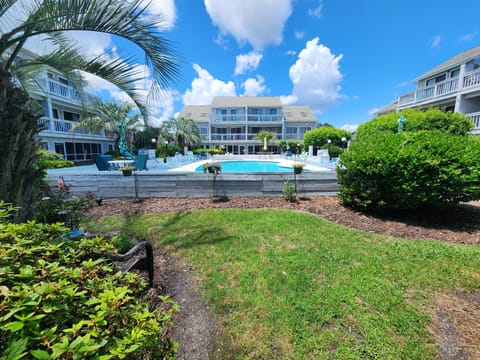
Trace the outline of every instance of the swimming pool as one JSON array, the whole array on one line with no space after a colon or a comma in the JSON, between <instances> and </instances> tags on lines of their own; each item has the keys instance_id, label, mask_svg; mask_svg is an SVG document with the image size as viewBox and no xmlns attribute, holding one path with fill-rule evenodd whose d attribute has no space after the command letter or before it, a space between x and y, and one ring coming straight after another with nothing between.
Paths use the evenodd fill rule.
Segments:
<instances>
[{"instance_id":1,"label":"swimming pool","mask_svg":"<svg viewBox=\"0 0 480 360\"><path fill-rule=\"evenodd\" d=\"M274 173L283 172L291 172L293 171L292 167L282 165L278 162L272 161L265 161L245 160L240 161L217 161L221 164L222 168L221 172L224 173L254 172L262 173L263 172L270 172ZM203 172L203 165L199 165L195 170L195 172Z\"/></svg>"}]
</instances>

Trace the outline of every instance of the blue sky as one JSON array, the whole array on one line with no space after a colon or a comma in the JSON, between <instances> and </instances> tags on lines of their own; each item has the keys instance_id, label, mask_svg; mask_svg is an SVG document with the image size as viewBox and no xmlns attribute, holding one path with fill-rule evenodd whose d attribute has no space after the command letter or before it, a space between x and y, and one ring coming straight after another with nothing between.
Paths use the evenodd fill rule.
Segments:
<instances>
[{"instance_id":1,"label":"blue sky","mask_svg":"<svg viewBox=\"0 0 480 360\"><path fill-rule=\"evenodd\" d=\"M184 60L180 66L181 79L166 91L165 102L159 106L157 116L159 122L174 116L187 104L208 104L214 95L228 95L281 96L284 103L309 105L320 123L329 123L342 128L353 129L359 124L371 119L373 111L390 103L400 95L413 89L413 79L446 60L480 43L480 33L478 17L480 6L479 0L466 0L455 2L444 0L427 1L409 0L397 1L372 0L154 0L153 12L163 11L167 17L163 26L163 36L173 42L178 53ZM85 50L92 54L114 46L120 54L130 51L129 45L105 35L89 37L87 43L79 36ZM92 88L114 98L122 99L122 95L104 84L92 82Z\"/></svg>"}]
</instances>

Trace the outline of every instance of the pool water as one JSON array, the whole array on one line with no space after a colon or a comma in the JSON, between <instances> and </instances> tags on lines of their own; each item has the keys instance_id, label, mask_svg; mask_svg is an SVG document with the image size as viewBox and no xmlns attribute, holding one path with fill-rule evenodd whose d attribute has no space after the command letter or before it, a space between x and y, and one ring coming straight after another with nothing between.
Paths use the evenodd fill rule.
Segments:
<instances>
[{"instance_id":1,"label":"pool water","mask_svg":"<svg viewBox=\"0 0 480 360\"><path fill-rule=\"evenodd\" d=\"M244 160L242 161L220 161L222 167L221 172L224 173L252 172L293 172L292 168L290 167L279 166L279 163L272 161L254 161ZM196 172L203 172L203 168L201 164L200 166L195 169Z\"/></svg>"}]
</instances>

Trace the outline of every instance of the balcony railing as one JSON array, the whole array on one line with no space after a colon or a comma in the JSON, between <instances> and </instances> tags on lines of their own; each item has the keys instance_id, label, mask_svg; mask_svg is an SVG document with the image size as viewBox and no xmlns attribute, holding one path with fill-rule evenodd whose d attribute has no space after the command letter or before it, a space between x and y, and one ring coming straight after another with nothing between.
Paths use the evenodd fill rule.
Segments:
<instances>
[{"instance_id":1,"label":"balcony railing","mask_svg":"<svg viewBox=\"0 0 480 360\"><path fill-rule=\"evenodd\" d=\"M411 92L401 95L398 100L398 106L401 107L420 103L454 93L459 90L463 89L467 89L475 87L480 87L480 69L465 74L461 83L461 87L459 87L459 79L457 78L447 80L428 87L421 88Z\"/></svg>"},{"instance_id":2,"label":"balcony railing","mask_svg":"<svg viewBox=\"0 0 480 360\"><path fill-rule=\"evenodd\" d=\"M245 140L245 138L246 134L211 134L211 140L214 141L240 141Z\"/></svg>"},{"instance_id":3,"label":"balcony railing","mask_svg":"<svg viewBox=\"0 0 480 360\"><path fill-rule=\"evenodd\" d=\"M42 131L59 134L76 134L89 136L97 138L106 138L105 133L103 129L95 133L87 129L83 129L79 128L72 130L77 122L71 121L66 120L56 119L51 120L43 116L39 121L45 124L45 130Z\"/></svg>"},{"instance_id":4,"label":"balcony railing","mask_svg":"<svg viewBox=\"0 0 480 360\"><path fill-rule=\"evenodd\" d=\"M464 88L468 88L480 85L480 69L479 69L472 72L470 72L466 75L464 76L463 85Z\"/></svg>"},{"instance_id":5,"label":"balcony railing","mask_svg":"<svg viewBox=\"0 0 480 360\"><path fill-rule=\"evenodd\" d=\"M74 87L52 79L47 79L43 78L38 80L43 90L51 95L53 95L62 98L74 100L78 101L80 100L77 92Z\"/></svg>"},{"instance_id":6,"label":"balcony railing","mask_svg":"<svg viewBox=\"0 0 480 360\"><path fill-rule=\"evenodd\" d=\"M252 122L283 122L283 115L254 115L250 114L246 115L245 114L229 115L219 115L217 114L212 116L212 122L247 122L245 121Z\"/></svg>"},{"instance_id":7,"label":"balcony railing","mask_svg":"<svg viewBox=\"0 0 480 360\"><path fill-rule=\"evenodd\" d=\"M464 115L471 118L474 124L474 128L477 129L479 129L480 127L480 112L475 112L477 113L472 113L466 114Z\"/></svg>"}]
</instances>

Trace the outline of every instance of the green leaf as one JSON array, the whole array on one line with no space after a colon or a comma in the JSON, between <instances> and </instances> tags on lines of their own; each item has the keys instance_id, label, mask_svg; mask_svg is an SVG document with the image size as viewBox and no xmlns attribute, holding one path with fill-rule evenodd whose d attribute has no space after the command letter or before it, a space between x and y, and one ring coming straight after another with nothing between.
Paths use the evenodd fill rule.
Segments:
<instances>
[{"instance_id":1,"label":"green leaf","mask_svg":"<svg viewBox=\"0 0 480 360\"><path fill-rule=\"evenodd\" d=\"M48 352L43 350L33 350L29 353L36 359L43 360L49 360L50 358L50 356Z\"/></svg>"},{"instance_id":2,"label":"green leaf","mask_svg":"<svg viewBox=\"0 0 480 360\"><path fill-rule=\"evenodd\" d=\"M7 360L15 360L23 358L27 353L23 351L25 351L29 338L24 338L16 340L15 340L10 343L6 351L4 359Z\"/></svg>"}]
</instances>

